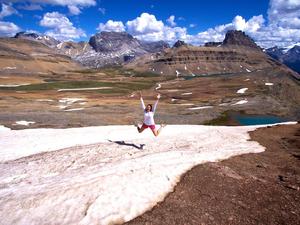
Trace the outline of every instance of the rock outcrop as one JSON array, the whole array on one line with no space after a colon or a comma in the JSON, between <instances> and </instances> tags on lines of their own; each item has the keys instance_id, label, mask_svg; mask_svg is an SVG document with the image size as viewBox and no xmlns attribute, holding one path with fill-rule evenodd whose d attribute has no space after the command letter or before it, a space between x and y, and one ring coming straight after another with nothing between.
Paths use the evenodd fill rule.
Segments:
<instances>
[{"instance_id":1,"label":"rock outcrop","mask_svg":"<svg viewBox=\"0 0 300 225\"><path fill-rule=\"evenodd\" d=\"M222 44L224 46L236 45L240 46L253 48L260 49L260 47L247 35L244 32L235 30L231 30L227 32L224 40Z\"/></svg>"},{"instance_id":2,"label":"rock outcrop","mask_svg":"<svg viewBox=\"0 0 300 225\"><path fill-rule=\"evenodd\" d=\"M184 41L178 40L178 41L174 43L173 48L178 48L182 46L186 46L187 45Z\"/></svg>"}]
</instances>

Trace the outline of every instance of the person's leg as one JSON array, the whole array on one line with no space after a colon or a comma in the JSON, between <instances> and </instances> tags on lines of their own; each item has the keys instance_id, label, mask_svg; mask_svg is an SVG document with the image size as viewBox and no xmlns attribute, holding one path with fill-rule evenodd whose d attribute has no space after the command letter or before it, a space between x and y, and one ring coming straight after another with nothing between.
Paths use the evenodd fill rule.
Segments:
<instances>
[{"instance_id":1,"label":"person's leg","mask_svg":"<svg viewBox=\"0 0 300 225\"><path fill-rule=\"evenodd\" d=\"M154 136L158 136L161 131L163 127L165 127L164 123L163 125L162 123L160 127L157 131L155 128L155 127L154 125L154 129L151 129L154 135Z\"/></svg>"},{"instance_id":2,"label":"person's leg","mask_svg":"<svg viewBox=\"0 0 300 225\"><path fill-rule=\"evenodd\" d=\"M143 132L146 128L147 130L147 128L143 123L142 127L139 127L137 124L136 126L139 133Z\"/></svg>"}]
</instances>

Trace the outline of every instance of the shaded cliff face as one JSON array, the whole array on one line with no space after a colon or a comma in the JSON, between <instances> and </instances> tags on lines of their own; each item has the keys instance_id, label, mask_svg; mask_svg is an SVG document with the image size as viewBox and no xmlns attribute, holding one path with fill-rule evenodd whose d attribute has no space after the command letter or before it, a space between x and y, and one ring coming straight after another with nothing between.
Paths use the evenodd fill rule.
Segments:
<instances>
[{"instance_id":1,"label":"shaded cliff face","mask_svg":"<svg viewBox=\"0 0 300 225\"><path fill-rule=\"evenodd\" d=\"M281 62L300 74L300 46L296 45L294 47L286 49L287 48L283 48L273 47L265 50L266 53L273 58ZM299 74L299 78L300 80L300 76Z\"/></svg>"},{"instance_id":2,"label":"shaded cliff face","mask_svg":"<svg viewBox=\"0 0 300 225\"><path fill-rule=\"evenodd\" d=\"M179 48L179 47L187 45L184 41L179 40L175 42L173 46L173 48Z\"/></svg>"},{"instance_id":3,"label":"shaded cliff face","mask_svg":"<svg viewBox=\"0 0 300 225\"><path fill-rule=\"evenodd\" d=\"M140 41L140 43L145 51L149 52L150 53L154 53L162 51L162 50L170 47L169 44L163 41L150 42L146 42Z\"/></svg>"}]
</instances>

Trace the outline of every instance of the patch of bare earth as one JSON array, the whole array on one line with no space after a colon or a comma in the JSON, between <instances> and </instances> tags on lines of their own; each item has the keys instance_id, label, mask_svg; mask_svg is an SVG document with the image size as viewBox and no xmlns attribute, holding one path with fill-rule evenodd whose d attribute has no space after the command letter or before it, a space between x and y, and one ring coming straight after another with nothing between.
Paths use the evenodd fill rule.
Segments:
<instances>
[{"instance_id":1,"label":"patch of bare earth","mask_svg":"<svg viewBox=\"0 0 300 225\"><path fill-rule=\"evenodd\" d=\"M169 194L164 201L160 203L151 210L131 221L125 224L244 224L300 224L300 140L300 124L287 126L285 125L259 129L251 133L251 139L257 141L262 145L266 147L266 151L259 154L249 154L235 157L221 162L211 163L200 165L194 168L182 177L181 181L176 187L173 193Z\"/></svg>"}]
</instances>

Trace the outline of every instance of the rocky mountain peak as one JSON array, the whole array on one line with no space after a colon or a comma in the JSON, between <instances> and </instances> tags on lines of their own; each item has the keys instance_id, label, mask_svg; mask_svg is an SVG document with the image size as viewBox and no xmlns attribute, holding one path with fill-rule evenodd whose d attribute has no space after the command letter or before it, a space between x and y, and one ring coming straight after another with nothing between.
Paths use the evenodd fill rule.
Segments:
<instances>
[{"instance_id":1,"label":"rocky mountain peak","mask_svg":"<svg viewBox=\"0 0 300 225\"><path fill-rule=\"evenodd\" d=\"M229 45L238 45L243 46L260 49L260 47L256 45L256 44L253 39L252 39L247 35L244 32L235 30L231 30L227 32L224 40L223 43L224 46Z\"/></svg>"},{"instance_id":2,"label":"rocky mountain peak","mask_svg":"<svg viewBox=\"0 0 300 225\"><path fill-rule=\"evenodd\" d=\"M177 48L183 46L184 45L188 45L183 41L179 40L176 42L175 43L173 46L173 48Z\"/></svg>"},{"instance_id":3,"label":"rocky mountain peak","mask_svg":"<svg viewBox=\"0 0 300 225\"><path fill-rule=\"evenodd\" d=\"M89 43L93 48L96 52L104 52L117 51L123 49L130 48L136 48L140 47L138 40L131 35L125 32L107 32L103 31L103 32L98 33L91 37L89 41Z\"/></svg>"}]
</instances>

